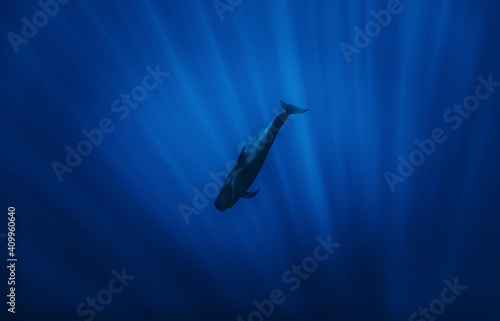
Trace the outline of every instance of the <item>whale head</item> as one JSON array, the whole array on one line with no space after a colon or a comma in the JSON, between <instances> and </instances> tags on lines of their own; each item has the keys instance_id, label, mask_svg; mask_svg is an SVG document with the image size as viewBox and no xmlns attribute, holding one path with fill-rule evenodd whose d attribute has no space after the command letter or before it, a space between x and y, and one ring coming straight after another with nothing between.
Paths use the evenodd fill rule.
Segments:
<instances>
[{"instance_id":1,"label":"whale head","mask_svg":"<svg viewBox=\"0 0 500 321\"><path fill-rule=\"evenodd\" d=\"M232 197L232 193L230 190L224 189L222 189L215 202L215 206L218 210L222 212L231 207L236 203L236 200Z\"/></svg>"},{"instance_id":2,"label":"whale head","mask_svg":"<svg viewBox=\"0 0 500 321\"><path fill-rule=\"evenodd\" d=\"M229 175L224 184L220 192L215 201L215 206L218 210L222 212L231 207L237 202L238 198L235 197L234 183L234 179L235 179L233 175Z\"/></svg>"}]
</instances>

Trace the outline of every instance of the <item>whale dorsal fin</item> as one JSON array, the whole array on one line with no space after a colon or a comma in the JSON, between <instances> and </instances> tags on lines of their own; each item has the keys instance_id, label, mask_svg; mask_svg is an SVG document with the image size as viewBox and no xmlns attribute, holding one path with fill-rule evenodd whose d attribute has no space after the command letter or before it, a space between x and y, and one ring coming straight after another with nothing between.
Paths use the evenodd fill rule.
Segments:
<instances>
[{"instance_id":1,"label":"whale dorsal fin","mask_svg":"<svg viewBox=\"0 0 500 321\"><path fill-rule=\"evenodd\" d=\"M245 194L241 197L247 198L251 198L257 195L257 193L261 190L259 189L254 192L245 192Z\"/></svg>"},{"instance_id":2,"label":"whale dorsal fin","mask_svg":"<svg viewBox=\"0 0 500 321\"><path fill-rule=\"evenodd\" d=\"M243 148L239 155L237 162L241 164L243 162L245 155L246 155L245 150L246 147L243 147Z\"/></svg>"}]
</instances>

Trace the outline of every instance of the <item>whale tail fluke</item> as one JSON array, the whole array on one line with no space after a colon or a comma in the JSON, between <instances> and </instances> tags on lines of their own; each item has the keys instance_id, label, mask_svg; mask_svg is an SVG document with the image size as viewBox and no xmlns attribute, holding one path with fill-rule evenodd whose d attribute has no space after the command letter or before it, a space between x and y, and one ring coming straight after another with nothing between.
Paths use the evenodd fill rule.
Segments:
<instances>
[{"instance_id":1,"label":"whale tail fluke","mask_svg":"<svg viewBox=\"0 0 500 321\"><path fill-rule=\"evenodd\" d=\"M296 106L289 104L287 104L280 100L281 105L287 114L299 114L304 113L309 110L307 109L302 109Z\"/></svg>"}]
</instances>

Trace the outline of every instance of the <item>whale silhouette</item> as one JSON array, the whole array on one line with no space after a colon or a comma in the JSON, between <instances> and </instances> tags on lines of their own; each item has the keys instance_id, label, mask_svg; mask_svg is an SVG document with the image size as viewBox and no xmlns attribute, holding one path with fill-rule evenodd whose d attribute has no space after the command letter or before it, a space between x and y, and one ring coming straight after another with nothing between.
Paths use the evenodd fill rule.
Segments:
<instances>
[{"instance_id":1,"label":"whale silhouette","mask_svg":"<svg viewBox=\"0 0 500 321\"><path fill-rule=\"evenodd\" d=\"M251 198L258 194L260 188L253 192L248 192L247 190L255 180L262 167L272 145L280 129L290 114L299 114L309 111L280 101L281 105L285 112L277 116L273 121L262 133L252 145L245 151L244 147L239 155L237 162L229 174L224 183L218 196L215 201L215 206L218 210L223 211L233 206L241 198Z\"/></svg>"}]
</instances>

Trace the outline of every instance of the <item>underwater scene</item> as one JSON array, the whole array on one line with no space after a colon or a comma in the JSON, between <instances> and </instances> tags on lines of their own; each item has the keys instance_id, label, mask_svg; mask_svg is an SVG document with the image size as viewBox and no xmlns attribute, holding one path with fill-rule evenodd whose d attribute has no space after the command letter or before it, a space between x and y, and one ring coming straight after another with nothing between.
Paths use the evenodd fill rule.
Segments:
<instances>
[{"instance_id":1,"label":"underwater scene","mask_svg":"<svg viewBox=\"0 0 500 321\"><path fill-rule=\"evenodd\" d=\"M362 0L358 1L336 0L161 0L130 1L22 0L1 3L1 140L0 293L3 299L0 320L41 321L173 320L256 321L500 321L500 2L492 0Z\"/></svg>"}]
</instances>

